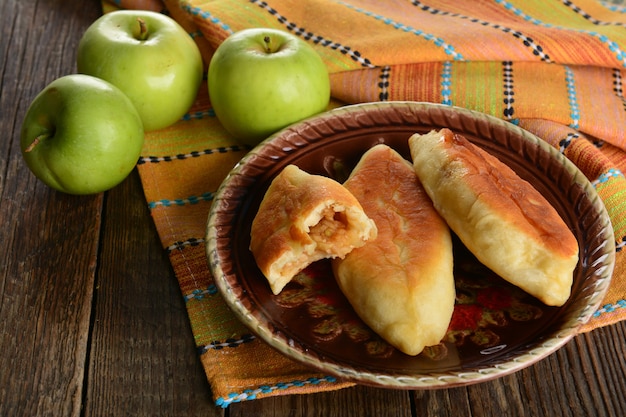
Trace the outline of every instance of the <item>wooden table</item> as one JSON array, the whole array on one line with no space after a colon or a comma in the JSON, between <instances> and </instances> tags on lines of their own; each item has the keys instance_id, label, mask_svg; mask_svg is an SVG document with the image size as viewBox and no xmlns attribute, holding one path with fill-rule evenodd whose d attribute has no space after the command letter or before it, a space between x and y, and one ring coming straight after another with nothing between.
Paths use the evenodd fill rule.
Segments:
<instances>
[{"instance_id":1,"label":"wooden table","mask_svg":"<svg viewBox=\"0 0 626 417\"><path fill-rule=\"evenodd\" d=\"M327 416L550 416L626 416L626 324L617 324L576 337L562 349L533 366L508 377L468 387L430 391L403 391L358 387L328 393L279 397L232 405L227 411L215 406L196 352L182 296L149 214L137 172L109 193L79 198L52 191L32 176L20 156L19 135L22 118L35 95L55 78L74 72L76 46L84 29L101 14L98 1L28 0L1 0L0 5L0 133L0 249L0 416Z\"/></svg>"}]
</instances>

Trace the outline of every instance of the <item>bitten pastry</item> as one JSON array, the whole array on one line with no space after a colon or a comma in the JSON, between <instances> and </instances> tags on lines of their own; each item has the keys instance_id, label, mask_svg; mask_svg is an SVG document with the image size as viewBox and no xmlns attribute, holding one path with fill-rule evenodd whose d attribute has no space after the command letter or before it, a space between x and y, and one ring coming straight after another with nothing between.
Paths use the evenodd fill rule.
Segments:
<instances>
[{"instance_id":1,"label":"bitten pastry","mask_svg":"<svg viewBox=\"0 0 626 417\"><path fill-rule=\"evenodd\" d=\"M452 246L449 228L436 211L414 172L410 162L386 145L377 145L365 153L344 185L361 202L366 214L376 222L378 229L378 238L351 252L343 259L332 260L334 274L342 291L362 320L380 336L401 351L409 355L418 355L425 347L438 344L445 335L453 313L455 298Z\"/></svg>"},{"instance_id":2,"label":"bitten pastry","mask_svg":"<svg viewBox=\"0 0 626 417\"><path fill-rule=\"evenodd\" d=\"M347 253L373 239L378 235L375 223L366 216L358 200L339 183L327 177L309 174L294 165L288 165L275 178L266 192L251 226L251 240L250 247L258 266L267 279L274 294L279 294L287 283L299 272L313 262L326 258L344 257Z\"/></svg>"},{"instance_id":3,"label":"bitten pastry","mask_svg":"<svg viewBox=\"0 0 626 417\"><path fill-rule=\"evenodd\" d=\"M415 171L440 214L469 250L484 264L504 279L519 287L548 305L562 306L570 296L574 270L578 261L578 243L570 230L550 203L530 184L522 179L506 165L462 136L454 133L447 128L422 135L416 134L408 139Z\"/></svg>"}]
</instances>

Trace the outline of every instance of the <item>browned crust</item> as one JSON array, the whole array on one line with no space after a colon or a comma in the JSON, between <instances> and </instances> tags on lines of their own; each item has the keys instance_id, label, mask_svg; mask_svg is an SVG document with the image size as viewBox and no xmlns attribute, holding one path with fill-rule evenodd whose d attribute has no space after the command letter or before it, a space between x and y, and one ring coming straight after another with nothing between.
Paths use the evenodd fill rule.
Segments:
<instances>
[{"instance_id":1,"label":"browned crust","mask_svg":"<svg viewBox=\"0 0 626 417\"><path fill-rule=\"evenodd\" d=\"M298 272L313 262L325 258L342 257L355 247L363 245L367 240L376 236L376 228L373 222L366 217L358 200L341 184L330 178L318 175L312 175L290 164L277 175L266 192L251 226L251 238L250 247L259 268L267 278L275 295ZM325 216L323 222L313 220L321 216ZM330 230L322 228L326 225L331 225ZM323 235L325 230L329 230L329 236Z\"/></svg>"},{"instance_id":2,"label":"browned crust","mask_svg":"<svg viewBox=\"0 0 626 417\"><path fill-rule=\"evenodd\" d=\"M431 199L426 193L414 171L412 165L388 146L380 145L369 150L364 156L353 174L343 185L360 201L366 214L376 222L378 230L378 238L358 250L359 254L366 253L377 258L381 254L387 258L383 264L391 270L379 272L392 273L406 269L408 265L421 269L427 267L441 255L441 247L433 242L433 237L449 233L447 225L434 208ZM407 274L409 287L418 285L425 279L414 274ZM408 254L411 258L401 258ZM402 254L397 248L402 247Z\"/></svg>"},{"instance_id":3,"label":"browned crust","mask_svg":"<svg viewBox=\"0 0 626 417\"><path fill-rule=\"evenodd\" d=\"M484 203L488 205L504 219L519 230L540 242L555 255L568 258L578 253L578 245L575 238L553 206L529 183L521 178L509 167L490 154L479 147L474 145L461 135L454 133L448 129L442 129L440 133L443 139L443 145L451 163L460 163L466 170L464 181L471 186L475 193Z\"/></svg>"},{"instance_id":4,"label":"browned crust","mask_svg":"<svg viewBox=\"0 0 626 417\"><path fill-rule=\"evenodd\" d=\"M432 202L421 185L410 163L386 145L377 145L365 153L349 178L344 184L360 201L366 214L375 221L378 229L378 238L352 251L343 259L333 259L333 269L339 286L363 321L392 345L409 355L417 355L427 346L438 344L444 336L453 312L455 297L453 269L452 244L448 226L435 210Z\"/></svg>"},{"instance_id":5,"label":"browned crust","mask_svg":"<svg viewBox=\"0 0 626 417\"><path fill-rule=\"evenodd\" d=\"M508 166L460 135L455 134L447 128L422 135L415 134L408 140L415 170L425 189L434 202L434 206L465 245L480 261L503 278L543 301L547 305L561 306L570 296L574 270L578 262L578 244L575 237L556 210L532 185L521 178Z\"/></svg>"}]
</instances>

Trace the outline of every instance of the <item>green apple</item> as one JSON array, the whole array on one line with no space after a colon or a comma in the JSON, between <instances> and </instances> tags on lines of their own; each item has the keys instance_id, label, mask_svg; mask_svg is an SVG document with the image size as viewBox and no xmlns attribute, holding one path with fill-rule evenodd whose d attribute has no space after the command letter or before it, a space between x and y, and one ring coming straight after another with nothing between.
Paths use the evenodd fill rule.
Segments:
<instances>
[{"instance_id":1,"label":"green apple","mask_svg":"<svg viewBox=\"0 0 626 417\"><path fill-rule=\"evenodd\" d=\"M145 131L150 131L167 127L180 119L189 109L196 97L203 77L203 61L199 50L194 40L178 23L171 18L159 13L147 11L121 10L103 15L89 26L79 42L77 54L77 68L79 73L91 75L105 80L115 85L129 97L137 109L142 119Z\"/></svg>"},{"instance_id":2,"label":"green apple","mask_svg":"<svg viewBox=\"0 0 626 417\"><path fill-rule=\"evenodd\" d=\"M50 187L69 194L93 194L108 190L124 180L136 165L143 145L144 133L140 116L131 102L120 89L105 81L88 75L73 74L56 79L45 87L33 100L23 120L21 131L21 149L24 160L34 175Z\"/></svg>"},{"instance_id":3,"label":"green apple","mask_svg":"<svg viewBox=\"0 0 626 417\"><path fill-rule=\"evenodd\" d=\"M240 31L235 33L222 42L216 50L210 62L208 72L208 86L211 104L219 121L233 136L250 145L254 145L281 128L318 113L326 110L330 99L330 84L328 71L322 59L312 47L302 40L289 33L273 29L254 28Z\"/></svg>"}]
</instances>

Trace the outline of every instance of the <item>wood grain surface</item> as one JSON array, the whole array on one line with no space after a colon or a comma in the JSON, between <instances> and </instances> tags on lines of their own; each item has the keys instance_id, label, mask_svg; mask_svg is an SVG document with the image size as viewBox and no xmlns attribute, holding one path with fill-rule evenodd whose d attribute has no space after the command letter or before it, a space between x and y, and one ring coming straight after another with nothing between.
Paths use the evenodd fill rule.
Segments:
<instances>
[{"instance_id":1,"label":"wood grain surface","mask_svg":"<svg viewBox=\"0 0 626 417\"><path fill-rule=\"evenodd\" d=\"M69 196L50 190L31 175L20 156L19 139L20 124L31 101L51 80L75 71L75 50L82 33L101 13L99 1L30 0L1 0L0 5L0 249L0 416L401 416L626 416L626 324L622 323L577 336L562 349L529 368L503 378L467 387L427 391L400 391L360 386L326 393L278 397L231 405L226 411L213 405L211 392L196 352L184 302L166 255L162 249L144 199L138 175L135 171L123 184L104 194L84 197Z\"/></svg>"}]
</instances>

